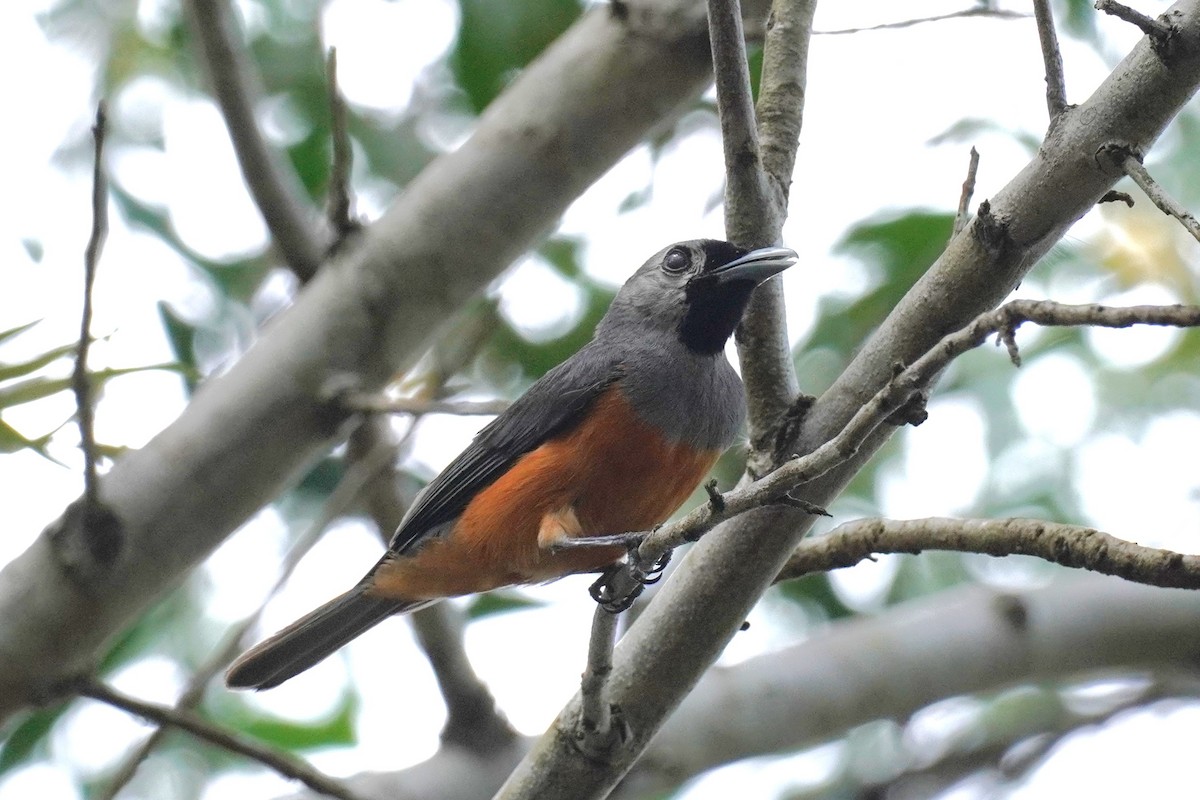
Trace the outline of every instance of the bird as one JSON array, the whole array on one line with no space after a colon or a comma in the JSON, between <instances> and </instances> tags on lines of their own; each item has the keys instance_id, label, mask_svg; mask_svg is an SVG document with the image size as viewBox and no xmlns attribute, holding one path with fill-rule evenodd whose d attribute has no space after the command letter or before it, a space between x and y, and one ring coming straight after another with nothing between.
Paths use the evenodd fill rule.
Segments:
<instances>
[{"instance_id":1,"label":"bird","mask_svg":"<svg viewBox=\"0 0 1200 800\"><path fill-rule=\"evenodd\" d=\"M698 239L671 244L648 259L618 291L587 345L548 372L475 436L470 445L422 490L400 523L384 555L355 586L247 651L227 670L226 684L233 689L270 689L308 669L381 621L449 597L479 593L506 586L543 583L571 574L602 571L622 559L627 549L614 543L579 547L591 536L610 542L615 534L647 530L665 521L691 494L742 430L747 405L741 380L725 356L725 349L757 285L797 263L796 252L782 247L747 249L722 240Z\"/></svg>"}]
</instances>

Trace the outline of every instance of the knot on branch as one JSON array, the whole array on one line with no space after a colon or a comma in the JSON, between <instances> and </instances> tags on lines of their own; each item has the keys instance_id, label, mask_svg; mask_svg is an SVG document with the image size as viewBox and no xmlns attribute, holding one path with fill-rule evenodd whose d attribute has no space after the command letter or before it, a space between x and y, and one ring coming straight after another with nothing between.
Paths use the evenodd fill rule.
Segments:
<instances>
[{"instance_id":1,"label":"knot on branch","mask_svg":"<svg viewBox=\"0 0 1200 800\"><path fill-rule=\"evenodd\" d=\"M79 583L88 584L109 572L124 549L126 539L124 525L117 515L104 503L81 498L70 505L62 517L47 530L48 537L65 572Z\"/></svg>"},{"instance_id":2,"label":"knot on branch","mask_svg":"<svg viewBox=\"0 0 1200 800\"><path fill-rule=\"evenodd\" d=\"M1013 244L1009 231L1008 222L993 214L989 199L983 201L979 205L973 230L976 238L988 254L994 258L1000 258L1011 249Z\"/></svg>"},{"instance_id":3,"label":"knot on branch","mask_svg":"<svg viewBox=\"0 0 1200 800\"><path fill-rule=\"evenodd\" d=\"M581 715L570 734L569 739L576 750L588 760L601 764L611 763L615 754L626 746L632 739L632 731L619 705L612 703L608 705L609 712L606 726L597 726L594 721L586 719Z\"/></svg>"}]
</instances>

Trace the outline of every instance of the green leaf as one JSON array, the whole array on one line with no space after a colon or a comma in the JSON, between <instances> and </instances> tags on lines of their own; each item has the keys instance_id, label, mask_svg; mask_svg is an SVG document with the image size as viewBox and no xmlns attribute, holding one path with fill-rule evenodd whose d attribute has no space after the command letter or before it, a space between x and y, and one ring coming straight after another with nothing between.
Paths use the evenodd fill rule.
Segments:
<instances>
[{"instance_id":1,"label":"green leaf","mask_svg":"<svg viewBox=\"0 0 1200 800\"><path fill-rule=\"evenodd\" d=\"M0 332L0 342L16 336L30 329L41 322L41 319L25 323L17 326Z\"/></svg>"},{"instance_id":2,"label":"green leaf","mask_svg":"<svg viewBox=\"0 0 1200 800\"><path fill-rule=\"evenodd\" d=\"M855 616L855 612L843 603L833 590L827 572L805 576L801 578L784 582L779 585L778 590L782 595L796 602L806 605L816 606L826 618L832 620Z\"/></svg>"},{"instance_id":3,"label":"green leaf","mask_svg":"<svg viewBox=\"0 0 1200 800\"><path fill-rule=\"evenodd\" d=\"M861 296L852 300L831 300L822 304L821 320L803 349L807 351L828 347L841 357L839 369L946 247L953 224L953 216L943 213L915 210L881 220L871 220L855 226L839 244L836 250L857 256L871 270L873 283Z\"/></svg>"},{"instance_id":4,"label":"green leaf","mask_svg":"<svg viewBox=\"0 0 1200 800\"><path fill-rule=\"evenodd\" d=\"M71 378L34 378L0 389L0 408L5 408L42 399L71 388ZM124 375L153 370L161 370L185 373L185 367L176 363L164 363L160 364L137 367L101 369L88 373L95 387L100 387L110 379Z\"/></svg>"},{"instance_id":5,"label":"green leaf","mask_svg":"<svg viewBox=\"0 0 1200 800\"><path fill-rule=\"evenodd\" d=\"M460 20L459 34L450 62L457 82L466 93L475 112L479 113L500 93L515 73L528 64L579 17L582 8L576 0L459 0Z\"/></svg>"},{"instance_id":6,"label":"green leaf","mask_svg":"<svg viewBox=\"0 0 1200 800\"><path fill-rule=\"evenodd\" d=\"M466 609L466 616L470 619L477 619L491 615L540 607L545 604L516 591L498 590L475 596Z\"/></svg>"},{"instance_id":7,"label":"green leaf","mask_svg":"<svg viewBox=\"0 0 1200 800\"><path fill-rule=\"evenodd\" d=\"M31 449L43 456L48 458L45 448L50 438L50 434L34 439L28 439L2 420L0 420L0 453L13 453L23 449Z\"/></svg>"},{"instance_id":8,"label":"green leaf","mask_svg":"<svg viewBox=\"0 0 1200 800\"><path fill-rule=\"evenodd\" d=\"M328 746L353 744L356 740L354 722L360 705L357 694L346 691L335 713L327 719L308 723L300 723L251 712L247 706L243 705L230 715L223 716L220 721L259 740L289 751L309 750Z\"/></svg>"},{"instance_id":9,"label":"green leaf","mask_svg":"<svg viewBox=\"0 0 1200 800\"><path fill-rule=\"evenodd\" d=\"M29 714L0 745L0 776L14 767L19 766L38 753L47 735L68 707L66 702L55 707L40 709Z\"/></svg>"},{"instance_id":10,"label":"green leaf","mask_svg":"<svg viewBox=\"0 0 1200 800\"><path fill-rule=\"evenodd\" d=\"M194 346L196 327L191 325L174 311L167 303L158 300L157 309L173 355L182 368L188 393L194 392L198 381L199 370Z\"/></svg>"},{"instance_id":11,"label":"green leaf","mask_svg":"<svg viewBox=\"0 0 1200 800\"><path fill-rule=\"evenodd\" d=\"M77 343L58 347L34 357L30 360L9 365L0 365L0 381L13 379L36 371L66 356L73 355L77 349Z\"/></svg>"}]
</instances>

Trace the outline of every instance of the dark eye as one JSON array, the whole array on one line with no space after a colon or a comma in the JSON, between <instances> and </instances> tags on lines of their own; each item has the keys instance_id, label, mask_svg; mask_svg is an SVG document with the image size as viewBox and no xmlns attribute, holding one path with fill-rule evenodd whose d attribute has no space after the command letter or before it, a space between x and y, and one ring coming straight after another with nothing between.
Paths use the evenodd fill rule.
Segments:
<instances>
[{"instance_id":1,"label":"dark eye","mask_svg":"<svg viewBox=\"0 0 1200 800\"><path fill-rule=\"evenodd\" d=\"M679 273L685 271L690 265L690 260L686 251L682 248L672 248L666 255L663 260L663 270L669 273Z\"/></svg>"}]
</instances>

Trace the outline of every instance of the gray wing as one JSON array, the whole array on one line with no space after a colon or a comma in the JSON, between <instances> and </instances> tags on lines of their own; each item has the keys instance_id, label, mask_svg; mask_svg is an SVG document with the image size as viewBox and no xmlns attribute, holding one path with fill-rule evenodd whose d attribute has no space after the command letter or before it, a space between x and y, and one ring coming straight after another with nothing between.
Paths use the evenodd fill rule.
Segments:
<instances>
[{"instance_id":1,"label":"gray wing","mask_svg":"<svg viewBox=\"0 0 1200 800\"><path fill-rule=\"evenodd\" d=\"M540 378L515 402L477 435L469 446L442 471L420 494L395 533L389 548L392 552L405 553L442 526L458 517L475 496L505 473L519 458L548 440L569 430L582 419L595 400L621 376L621 359L617 352L592 342Z\"/></svg>"}]
</instances>

